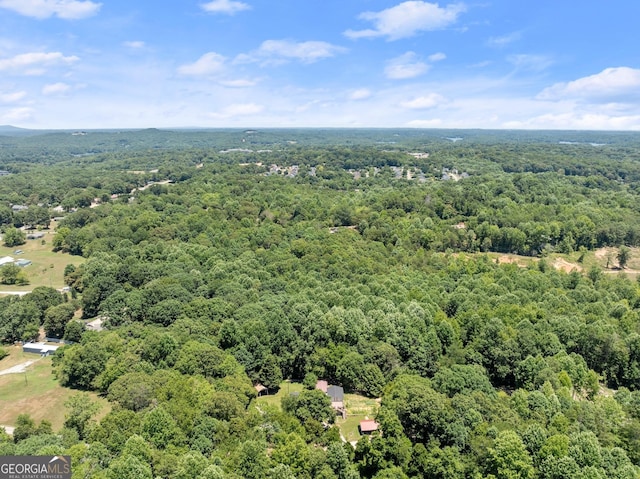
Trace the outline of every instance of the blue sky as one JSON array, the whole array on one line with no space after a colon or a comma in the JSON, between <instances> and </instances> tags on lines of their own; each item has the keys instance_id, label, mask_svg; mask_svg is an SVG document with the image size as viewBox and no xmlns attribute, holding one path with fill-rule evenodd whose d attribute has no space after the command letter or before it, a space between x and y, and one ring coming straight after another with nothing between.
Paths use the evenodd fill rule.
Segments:
<instances>
[{"instance_id":1,"label":"blue sky","mask_svg":"<svg viewBox=\"0 0 640 479\"><path fill-rule=\"evenodd\" d=\"M33 128L256 127L396 127L467 128L590 129L640 130L640 3L636 0L488 0L432 3L424 1L356 0L154 0L0 0L0 123Z\"/></svg>"}]
</instances>

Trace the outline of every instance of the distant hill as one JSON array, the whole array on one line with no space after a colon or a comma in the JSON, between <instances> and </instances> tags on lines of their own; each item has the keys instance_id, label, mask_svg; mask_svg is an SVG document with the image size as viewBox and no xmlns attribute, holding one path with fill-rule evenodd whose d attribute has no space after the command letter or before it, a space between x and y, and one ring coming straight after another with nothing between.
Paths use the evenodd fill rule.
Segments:
<instances>
[{"instance_id":1,"label":"distant hill","mask_svg":"<svg viewBox=\"0 0 640 479\"><path fill-rule=\"evenodd\" d=\"M10 125L0 125L0 135L11 136L27 136L43 134L49 132L42 130L36 130L21 128Z\"/></svg>"}]
</instances>

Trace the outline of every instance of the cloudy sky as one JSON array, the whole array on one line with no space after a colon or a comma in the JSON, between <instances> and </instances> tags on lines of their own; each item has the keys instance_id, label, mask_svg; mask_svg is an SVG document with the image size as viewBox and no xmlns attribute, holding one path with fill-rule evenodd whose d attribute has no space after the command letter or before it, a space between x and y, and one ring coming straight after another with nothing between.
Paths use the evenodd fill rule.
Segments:
<instances>
[{"instance_id":1,"label":"cloudy sky","mask_svg":"<svg viewBox=\"0 0 640 479\"><path fill-rule=\"evenodd\" d=\"M417 0L153 0L0 0L0 123L32 128L260 127L410 127L640 130L640 2L636 0L489 0L433 3Z\"/></svg>"}]
</instances>

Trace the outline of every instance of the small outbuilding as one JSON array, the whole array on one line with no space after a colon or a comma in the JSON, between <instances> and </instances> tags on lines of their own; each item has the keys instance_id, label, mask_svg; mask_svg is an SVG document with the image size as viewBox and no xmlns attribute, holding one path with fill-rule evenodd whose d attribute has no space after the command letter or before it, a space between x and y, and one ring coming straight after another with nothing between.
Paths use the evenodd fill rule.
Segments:
<instances>
[{"instance_id":1,"label":"small outbuilding","mask_svg":"<svg viewBox=\"0 0 640 479\"><path fill-rule=\"evenodd\" d=\"M38 354L42 356L47 356L55 354L55 353L60 346L61 345L49 344L42 342L31 342L23 344L23 352L28 353Z\"/></svg>"},{"instance_id":2,"label":"small outbuilding","mask_svg":"<svg viewBox=\"0 0 640 479\"><path fill-rule=\"evenodd\" d=\"M254 388L256 391L258 396L267 395L268 395L268 388L263 385L259 383L255 385Z\"/></svg>"},{"instance_id":3,"label":"small outbuilding","mask_svg":"<svg viewBox=\"0 0 640 479\"><path fill-rule=\"evenodd\" d=\"M379 429L379 424L374 420L362 420L364 421L360 421L359 427L361 435L362 434L370 434L375 431Z\"/></svg>"}]
</instances>

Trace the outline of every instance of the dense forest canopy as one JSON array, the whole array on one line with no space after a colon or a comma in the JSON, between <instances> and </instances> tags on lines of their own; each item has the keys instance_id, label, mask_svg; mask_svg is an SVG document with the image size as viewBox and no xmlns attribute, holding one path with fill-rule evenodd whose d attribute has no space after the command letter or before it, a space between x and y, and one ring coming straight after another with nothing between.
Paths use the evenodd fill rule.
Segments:
<instances>
[{"instance_id":1,"label":"dense forest canopy","mask_svg":"<svg viewBox=\"0 0 640 479\"><path fill-rule=\"evenodd\" d=\"M5 233L21 227L46 229L55 215L54 251L84 256L87 262L65 269L66 296L50 288L37 288L23 297L0 298L0 336L5 342L32 339L40 330L75 342L60 349L54 358L56 378L66 387L103 394L113 407L97 422L86 396L71 402L65 427L58 432L23 417L13 441L0 439L0 454L71 454L76 477L256 478L260 477L341 478L640 478L640 289L631 276L595 265L565 272L551 266L551 255L574 255L580 263L589 252L605 247L617 252L610 262L622 271L640 242L640 134L609 132L517 132L421 130L309 130L54 132L37 135L1 136L0 223ZM342 440L343 424L328 396L314 387L319 378L361 397L376 398L377 431L351 444ZM284 394L280 405L257 398L256 384L276 392L285 379L304 383L300 394ZM105 331L85 331L75 312L85 319L102 318ZM530 259L525 267L501 261L499 254L520 254Z\"/></svg>"}]
</instances>

